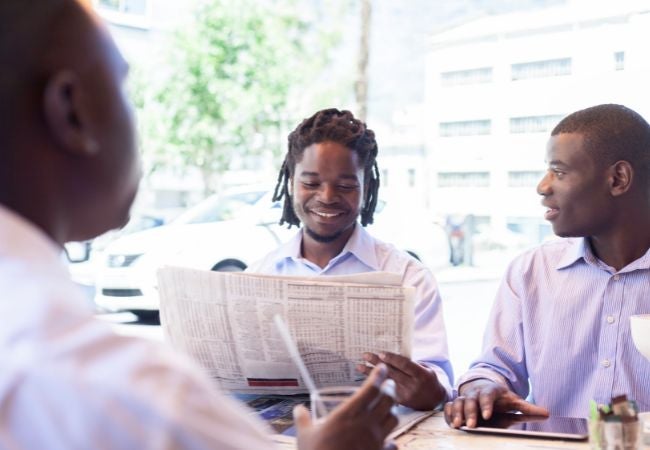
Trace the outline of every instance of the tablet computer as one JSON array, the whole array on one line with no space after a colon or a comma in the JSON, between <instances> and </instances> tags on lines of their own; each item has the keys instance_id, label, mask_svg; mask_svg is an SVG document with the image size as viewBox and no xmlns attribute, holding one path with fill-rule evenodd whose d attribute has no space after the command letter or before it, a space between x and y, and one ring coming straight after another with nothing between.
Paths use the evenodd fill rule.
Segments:
<instances>
[{"instance_id":1,"label":"tablet computer","mask_svg":"<svg viewBox=\"0 0 650 450\"><path fill-rule=\"evenodd\" d=\"M463 425L460 429L467 432L476 433L531 437L537 437L541 438L583 441L588 439L588 425L586 419L580 418L554 416L548 417L532 416L520 414L508 413L504 414L496 414L488 420L479 419L476 428L469 428Z\"/></svg>"}]
</instances>

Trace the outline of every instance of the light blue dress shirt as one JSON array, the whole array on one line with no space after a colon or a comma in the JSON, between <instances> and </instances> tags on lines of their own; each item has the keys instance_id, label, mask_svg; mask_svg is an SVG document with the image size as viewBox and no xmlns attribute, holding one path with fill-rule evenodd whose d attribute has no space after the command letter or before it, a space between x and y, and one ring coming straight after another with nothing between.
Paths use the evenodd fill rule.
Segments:
<instances>
[{"instance_id":1,"label":"light blue dress shirt","mask_svg":"<svg viewBox=\"0 0 650 450\"><path fill-rule=\"evenodd\" d=\"M590 399L602 404L610 403L612 396L624 394L638 403L641 411L650 411L650 363L636 349L631 338L630 315L650 313L650 251L618 272L595 257L586 239L563 239L546 243L516 258L509 268L499 290L485 333L482 354L459 380L459 384L478 378L487 378L505 385L522 397L549 409L552 415L588 417Z\"/></svg>"},{"instance_id":2,"label":"light blue dress shirt","mask_svg":"<svg viewBox=\"0 0 650 450\"><path fill-rule=\"evenodd\" d=\"M301 254L302 230L297 233L295 237L256 263L252 264L246 271L258 273L295 276L340 275L378 271L396 273L400 275L404 286L411 286L415 288L415 310L412 359L434 369L440 382L451 396L451 382L453 375L451 364L449 360L446 333L443 318L441 301L436 282L431 271L413 257L389 244L380 241L371 236L363 227L357 224L353 233L340 254L335 257L323 268L303 258Z\"/></svg>"}]
</instances>

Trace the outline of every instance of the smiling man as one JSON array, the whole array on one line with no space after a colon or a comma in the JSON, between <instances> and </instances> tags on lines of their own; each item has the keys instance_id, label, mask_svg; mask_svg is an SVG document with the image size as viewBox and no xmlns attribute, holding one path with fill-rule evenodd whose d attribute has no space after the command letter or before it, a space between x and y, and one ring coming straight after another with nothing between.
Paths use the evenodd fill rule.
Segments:
<instances>
[{"instance_id":1,"label":"smiling man","mask_svg":"<svg viewBox=\"0 0 650 450\"><path fill-rule=\"evenodd\" d=\"M371 364L386 363L389 368L389 375L397 383L397 398L399 402L417 409L432 409L448 398L452 376L439 293L432 273L414 258L390 245L373 238L363 227L373 222L379 184L379 174L376 162L378 148L373 131L347 111L326 108L303 121L289 136L288 151L280 171L273 201L284 200L283 214L280 222L303 227L293 239L251 267L249 271L269 274L310 276L321 275L341 275L377 271L397 273L401 276L403 285L416 287L413 360L387 352L380 355L367 353L362 356ZM357 370L367 374L370 369L361 364Z\"/></svg>"},{"instance_id":2,"label":"smiling man","mask_svg":"<svg viewBox=\"0 0 650 450\"><path fill-rule=\"evenodd\" d=\"M548 171L537 187L555 234L565 239L549 242L520 256L510 266L500 288L487 326L482 354L459 380L459 397L445 406L445 417L456 428L465 422L475 427L479 414L488 419L495 411L519 410L525 413L588 417L590 399L606 405L615 395L624 394L637 402L641 411L650 410L650 363L635 349L631 337L629 316L650 313L650 125L637 113L623 106L608 104L585 109L567 116L553 130L547 148Z\"/></svg>"}]
</instances>

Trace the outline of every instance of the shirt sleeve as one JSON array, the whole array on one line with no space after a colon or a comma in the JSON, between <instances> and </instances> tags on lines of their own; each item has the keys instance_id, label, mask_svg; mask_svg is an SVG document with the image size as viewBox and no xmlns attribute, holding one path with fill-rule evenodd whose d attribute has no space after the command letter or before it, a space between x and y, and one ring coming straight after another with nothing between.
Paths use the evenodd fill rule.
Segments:
<instances>
[{"instance_id":1,"label":"shirt sleeve","mask_svg":"<svg viewBox=\"0 0 650 450\"><path fill-rule=\"evenodd\" d=\"M413 350L412 359L426 366L431 368L435 371L439 381L451 399L452 389L453 372L449 357L447 339L442 310L442 303L436 282L432 273L427 269L418 264L410 263L407 268L403 285L415 287L415 304L413 342Z\"/></svg>"},{"instance_id":2,"label":"shirt sleeve","mask_svg":"<svg viewBox=\"0 0 650 450\"><path fill-rule=\"evenodd\" d=\"M181 448L204 449L270 449L275 448L263 425L239 404L218 392L218 388L197 368L183 358L155 345L142 342L119 343L121 336L102 338L101 361L91 355L84 365L78 358L73 361L58 359L50 363L46 361L37 369L24 368L3 402L3 424L0 428L0 447L37 448L59 449L99 447L108 448L173 449Z\"/></svg>"},{"instance_id":3,"label":"shirt sleeve","mask_svg":"<svg viewBox=\"0 0 650 450\"><path fill-rule=\"evenodd\" d=\"M523 283L521 257L510 265L500 286L486 326L481 354L471 365L469 370L459 378L455 392L460 385L476 379L489 379L504 386L513 391L522 398L526 398L529 392L528 374L526 360L522 313Z\"/></svg>"}]
</instances>

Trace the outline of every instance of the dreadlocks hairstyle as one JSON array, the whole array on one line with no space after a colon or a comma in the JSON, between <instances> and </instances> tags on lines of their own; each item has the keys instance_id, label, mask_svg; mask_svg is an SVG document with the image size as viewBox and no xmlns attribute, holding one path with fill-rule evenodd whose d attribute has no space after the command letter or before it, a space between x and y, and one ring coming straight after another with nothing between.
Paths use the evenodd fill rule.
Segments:
<instances>
[{"instance_id":1,"label":"dreadlocks hairstyle","mask_svg":"<svg viewBox=\"0 0 650 450\"><path fill-rule=\"evenodd\" d=\"M650 126L644 118L634 111L624 106L615 104L601 104L572 113L560 121L553 130L551 134L553 136L563 133L578 133L582 135L587 149L597 163L603 165L608 165L620 160L626 160L631 164L640 180L647 186L650 182Z\"/></svg>"},{"instance_id":2,"label":"dreadlocks hairstyle","mask_svg":"<svg viewBox=\"0 0 650 450\"><path fill-rule=\"evenodd\" d=\"M309 118L305 119L288 137L288 150L280 170L272 201L281 201L284 197L283 213L279 224L289 223L289 228L293 225L299 226L300 222L293 208L291 196L289 192L289 182L293 177L296 163L300 160L305 149L313 144L325 142L335 142L357 153L358 158L364 168L364 179L367 186L362 208L360 213L362 227L373 223L373 216L377 202L377 195L380 182L379 177L379 172L376 160L378 148L373 131L367 128L365 123L355 118L351 112L332 108L319 111Z\"/></svg>"}]
</instances>

